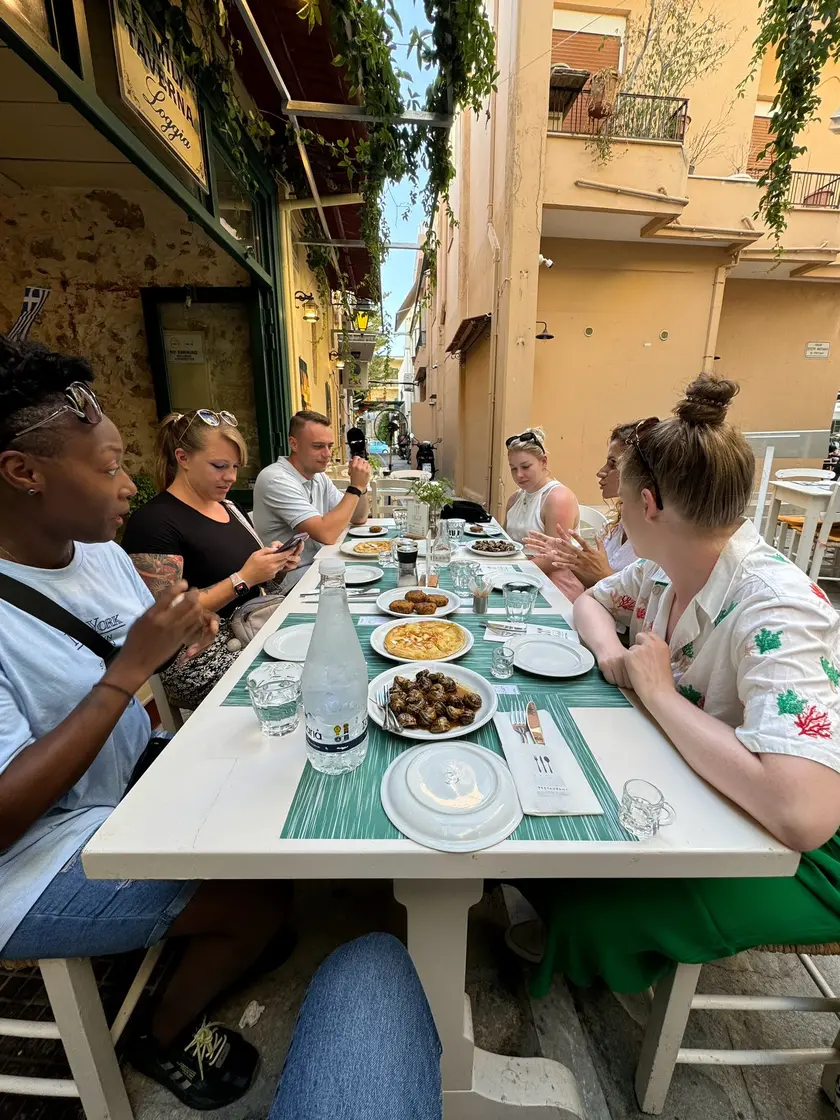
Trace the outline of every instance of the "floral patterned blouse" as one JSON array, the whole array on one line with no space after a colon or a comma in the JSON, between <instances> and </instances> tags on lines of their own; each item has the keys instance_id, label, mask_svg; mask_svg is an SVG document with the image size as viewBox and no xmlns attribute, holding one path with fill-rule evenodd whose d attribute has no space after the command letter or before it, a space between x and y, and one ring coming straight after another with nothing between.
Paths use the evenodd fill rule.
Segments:
<instances>
[{"instance_id":1,"label":"floral patterned blouse","mask_svg":"<svg viewBox=\"0 0 840 1120\"><path fill-rule=\"evenodd\" d=\"M728 541L708 580L679 619L670 641L671 665L677 690L688 700L735 729L738 740L754 753L775 753L802 756L840 772L840 618L821 588L759 536L751 522L745 522ZM641 630L651 630L664 639L674 595L667 575L652 561L640 560L597 584L591 592L619 623L629 625L631 643Z\"/></svg>"}]
</instances>

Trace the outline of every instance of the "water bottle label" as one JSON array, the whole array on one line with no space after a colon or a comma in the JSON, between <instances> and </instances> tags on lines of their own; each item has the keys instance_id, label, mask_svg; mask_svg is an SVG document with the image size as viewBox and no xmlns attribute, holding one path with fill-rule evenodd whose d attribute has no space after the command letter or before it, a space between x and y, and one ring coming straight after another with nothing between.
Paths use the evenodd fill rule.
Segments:
<instances>
[{"instance_id":1,"label":"water bottle label","mask_svg":"<svg viewBox=\"0 0 840 1120\"><path fill-rule=\"evenodd\" d=\"M368 735L368 717L366 713L341 724L331 724L324 720L311 717L307 713L305 728L307 745L314 749L326 753L340 753L345 752L361 744Z\"/></svg>"}]
</instances>

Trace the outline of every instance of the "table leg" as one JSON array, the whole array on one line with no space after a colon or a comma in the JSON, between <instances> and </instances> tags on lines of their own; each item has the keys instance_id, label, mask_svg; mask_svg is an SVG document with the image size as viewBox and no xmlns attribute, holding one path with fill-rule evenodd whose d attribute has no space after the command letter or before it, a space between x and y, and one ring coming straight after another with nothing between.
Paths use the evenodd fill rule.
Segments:
<instances>
[{"instance_id":1,"label":"table leg","mask_svg":"<svg viewBox=\"0 0 840 1120\"><path fill-rule=\"evenodd\" d=\"M821 506L816 503L811 503L806 508L806 514L797 549L795 563L797 567L807 572L809 568L812 549L818 528L821 510Z\"/></svg>"},{"instance_id":2,"label":"table leg","mask_svg":"<svg viewBox=\"0 0 840 1120\"><path fill-rule=\"evenodd\" d=\"M443 1046L442 1069L445 1120L515 1120L526 1108L528 1120L582 1120L584 1112L573 1074L560 1064L543 1058L524 1059L499 1056L474 1047L470 1006L464 989L465 983L468 911L483 895L483 882L475 880L395 880L394 895L407 911L408 947L427 995Z\"/></svg>"},{"instance_id":3,"label":"table leg","mask_svg":"<svg viewBox=\"0 0 840 1120\"><path fill-rule=\"evenodd\" d=\"M772 545L775 539L777 520L781 507L781 498L774 496L771 502L768 510L764 528L764 538L766 542Z\"/></svg>"}]
</instances>

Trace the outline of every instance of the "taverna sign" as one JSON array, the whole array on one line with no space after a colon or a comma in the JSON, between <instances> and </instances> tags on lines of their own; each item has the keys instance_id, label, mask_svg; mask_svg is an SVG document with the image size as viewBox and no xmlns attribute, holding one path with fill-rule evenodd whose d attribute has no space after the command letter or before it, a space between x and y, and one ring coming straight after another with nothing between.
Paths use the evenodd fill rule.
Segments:
<instances>
[{"instance_id":1,"label":"taverna sign","mask_svg":"<svg viewBox=\"0 0 840 1120\"><path fill-rule=\"evenodd\" d=\"M115 46L121 94L124 100L155 132L206 191L208 186L201 126L201 118L195 86L174 58L168 46L136 0L113 0Z\"/></svg>"}]
</instances>

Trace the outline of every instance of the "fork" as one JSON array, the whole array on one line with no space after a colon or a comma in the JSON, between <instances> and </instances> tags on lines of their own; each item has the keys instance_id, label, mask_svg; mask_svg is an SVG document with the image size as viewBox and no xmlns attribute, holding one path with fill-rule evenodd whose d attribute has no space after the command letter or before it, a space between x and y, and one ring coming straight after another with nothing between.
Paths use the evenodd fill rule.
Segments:
<instances>
[{"instance_id":1,"label":"fork","mask_svg":"<svg viewBox=\"0 0 840 1120\"><path fill-rule=\"evenodd\" d=\"M383 712L386 730L399 733L402 729L400 724L390 707L388 691L389 691L387 684L380 692L378 705Z\"/></svg>"}]
</instances>

